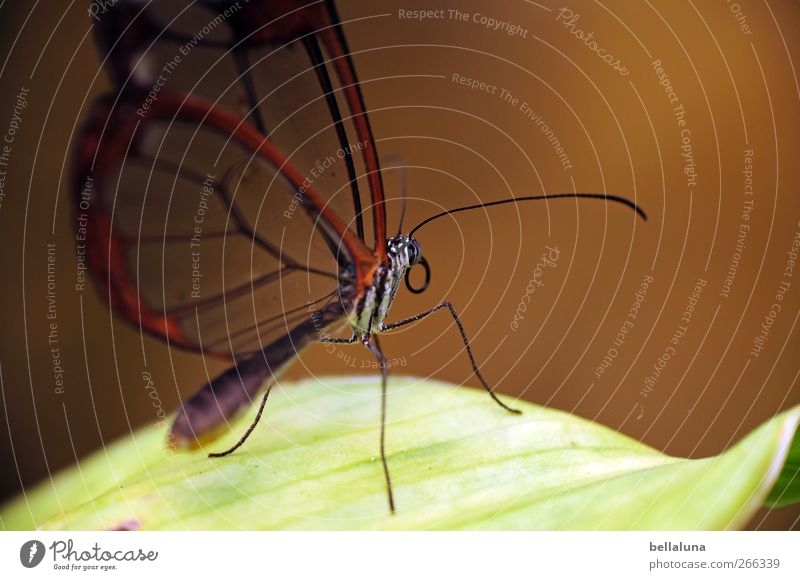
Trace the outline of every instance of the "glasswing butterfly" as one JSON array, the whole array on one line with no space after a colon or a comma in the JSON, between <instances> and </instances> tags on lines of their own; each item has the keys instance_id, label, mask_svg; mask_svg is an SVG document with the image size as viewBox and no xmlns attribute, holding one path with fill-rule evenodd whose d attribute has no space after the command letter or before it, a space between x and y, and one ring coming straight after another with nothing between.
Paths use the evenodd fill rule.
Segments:
<instances>
[{"instance_id":1,"label":"glasswing butterfly","mask_svg":"<svg viewBox=\"0 0 800 580\"><path fill-rule=\"evenodd\" d=\"M420 293L428 286L431 271L413 234L422 226L446 215L507 203L566 197L592 198L623 203L645 217L636 204L618 196L574 193L528 196L457 208L430 217L405 234L388 235L382 173L362 93L335 6L330 0L268 0L151 2L118 0L96 16L95 33L113 89L93 105L78 143L74 176L74 207L86 235L87 262L102 296L129 322L175 346L231 360L231 367L184 402L171 428L172 444L183 447L212 436L263 391L256 418L232 448L210 456L227 456L243 444L260 419L274 381L300 351L315 341L365 345L379 362L382 378L380 449L391 512L395 505L384 447L387 369L377 335L447 309L459 330L474 373L493 399L507 411L518 412L499 400L481 374L455 307L446 301L409 318L390 323L386 319L403 279L411 292ZM424 285L414 288L408 275L416 264L425 269ZM331 337L348 325L351 337Z\"/></svg>"}]
</instances>

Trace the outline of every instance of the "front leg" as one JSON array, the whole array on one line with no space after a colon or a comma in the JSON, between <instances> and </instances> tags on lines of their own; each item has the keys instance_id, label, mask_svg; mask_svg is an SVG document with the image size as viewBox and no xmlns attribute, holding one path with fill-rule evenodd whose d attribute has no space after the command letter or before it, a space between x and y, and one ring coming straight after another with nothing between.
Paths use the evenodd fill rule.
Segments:
<instances>
[{"instance_id":1,"label":"front leg","mask_svg":"<svg viewBox=\"0 0 800 580\"><path fill-rule=\"evenodd\" d=\"M367 334L361 338L363 343L372 353L375 357L379 365L381 372L381 412L380 435L380 454L383 466L387 490L390 513L395 514L395 508L391 478L385 452L385 439L387 407L387 387L388 371L385 357L376 336L373 337Z\"/></svg>"},{"instance_id":2,"label":"front leg","mask_svg":"<svg viewBox=\"0 0 800 580\"><path fill-rule=\"evenodd\" d=\"M385 358L376 336L373 336L368 333L360 334L354 332L350 338L336 338L326 337L318 339L318 342L332 344L352 344L359 341L363 343L375 357L379 366L381 373L381 405L380 438L379 449L387 487L388 500L390 511L394 515L395 509L391 478L386 457L385 450L386 414L387 410L387 387L388 371Z\"/></svg>"},{"instance_id":3,"label":"front leg","mask_svg":"<svg viewBox=\"0 0 800 580\"><path fill-rule=\"evenodd\" d=\"M445 301L427 310L420 313L387 325L382 324L380 329L382 332L391 330L422 319L439 310L445 308L449 310L455 322L460 333L474 372L486 390L498 405L512 413L521 414L521 411L508 406L499 399L482 376L471 349L465 330L455 309L449 301Z\"/></svg>"}]
</instances>

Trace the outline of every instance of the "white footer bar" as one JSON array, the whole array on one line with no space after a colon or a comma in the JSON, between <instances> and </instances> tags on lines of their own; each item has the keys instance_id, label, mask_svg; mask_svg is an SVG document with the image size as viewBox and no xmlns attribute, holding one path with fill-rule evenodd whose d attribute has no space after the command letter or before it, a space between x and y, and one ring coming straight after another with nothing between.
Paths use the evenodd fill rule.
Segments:
<instances>
[{"instance_id":1,"label":"white footer bar","mask_svg":"<svg viewBox=\"0 0 800 580\"><path fill-rule=\"evenodd\" d=\"M426 578L430 577L489 580L495 578L558 578L564 574L616 578L800 578L800 535L790 532L557 532L337 532L86 532L64 533L34 532L0 532L0 578L80 577L111 578L161 578L169 574L193 577L245 580L249 578L335 578L381 580Z\"/></svg>"}]
</instances>

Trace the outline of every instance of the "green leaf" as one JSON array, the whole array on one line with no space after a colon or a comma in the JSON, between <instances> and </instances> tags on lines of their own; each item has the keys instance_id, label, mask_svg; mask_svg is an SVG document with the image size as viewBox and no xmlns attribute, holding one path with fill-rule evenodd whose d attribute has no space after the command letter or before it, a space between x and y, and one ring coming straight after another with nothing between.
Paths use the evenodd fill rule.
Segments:
<instances>
[{"instance_id":1,"label":"green leaf","mask_svg":"<svg viewBox=\"0 0 800 580\"><path fill-rule=\"evenodd\" d=\"M379 387L373 379L338 377L283 385L271 394L264 420L241 450L226 458L208 459L203 451L173 452L164 449L166 424L150 426L102 450L9 503L0 510L0 525L6 529L114 529L121 526L148 529L466 529L728 529L741 527L765 501L781 506L800 500L800 437L796 437L800 407L776 416L719 456L696 460L672 458L605 427L560 411L518 402L524 413L518 417L503 411L482 391L434 382L394 377L390 381L387 447L398 513L390 516L378 448ZM252 417L252 411L210 448L219 451L236 440Z\"/></svg>"},{"instance_id":2,"label":"green leaf","mask_svg":"<svg viewBox=\"0 0 800 580\"><path fill-rule=\"evenodd\" d=\"M768 506L781 507L800 502L800 434L796 430L796 425L787 423L786 428L788 432L784 434L784 440L791 440L790 448L781 470L777 481L771 491L767 500Z\"/></svg>"}]
</instances>

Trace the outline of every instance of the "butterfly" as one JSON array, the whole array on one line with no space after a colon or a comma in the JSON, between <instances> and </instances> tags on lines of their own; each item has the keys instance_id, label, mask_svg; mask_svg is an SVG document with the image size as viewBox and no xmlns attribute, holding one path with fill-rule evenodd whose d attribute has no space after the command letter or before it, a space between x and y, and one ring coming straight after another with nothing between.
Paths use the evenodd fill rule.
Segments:
<instances>
[{"instance_id":1,"label":"butterfly","mask_svg":"<svg viewBox=\"0 0 800 580\"><path fill-rule=\"evenodd\" d=\"M387 364L377 336L444 310L453 318L476 377L494 401L508 412L520 412L499 399L482 375L456 309L448 300L402 320L390 321L389 313L403 281L410 292L421 293L429 286L431 270L414 232L441 217L502 204L557 198L584 198L623 203L645 217L639 206L624 198L605 194L573 193L525 196L451 209L427 218L406 235L402 233L405 202L397 234L389 235L383 174L359 81L333 1L268 0L153 2L119 0L95 17L96 40L113 89L93 104L77 144L73 183L73 204L85 243L87 265L102 295L123 319L170 345L230 361L230 366L184 402L171 427L172 446L189 446L215 435L262 394L255 419L235 445L210 457L226 456L242 446L261 418L271 389L282 371L311 343L361 344L373 354L381 371L381 424L379 444L390 512L396 511L385 444ZM425 272L422 286L414 286L408 275L417 266Z\"/></svg>"}]
</instances>

